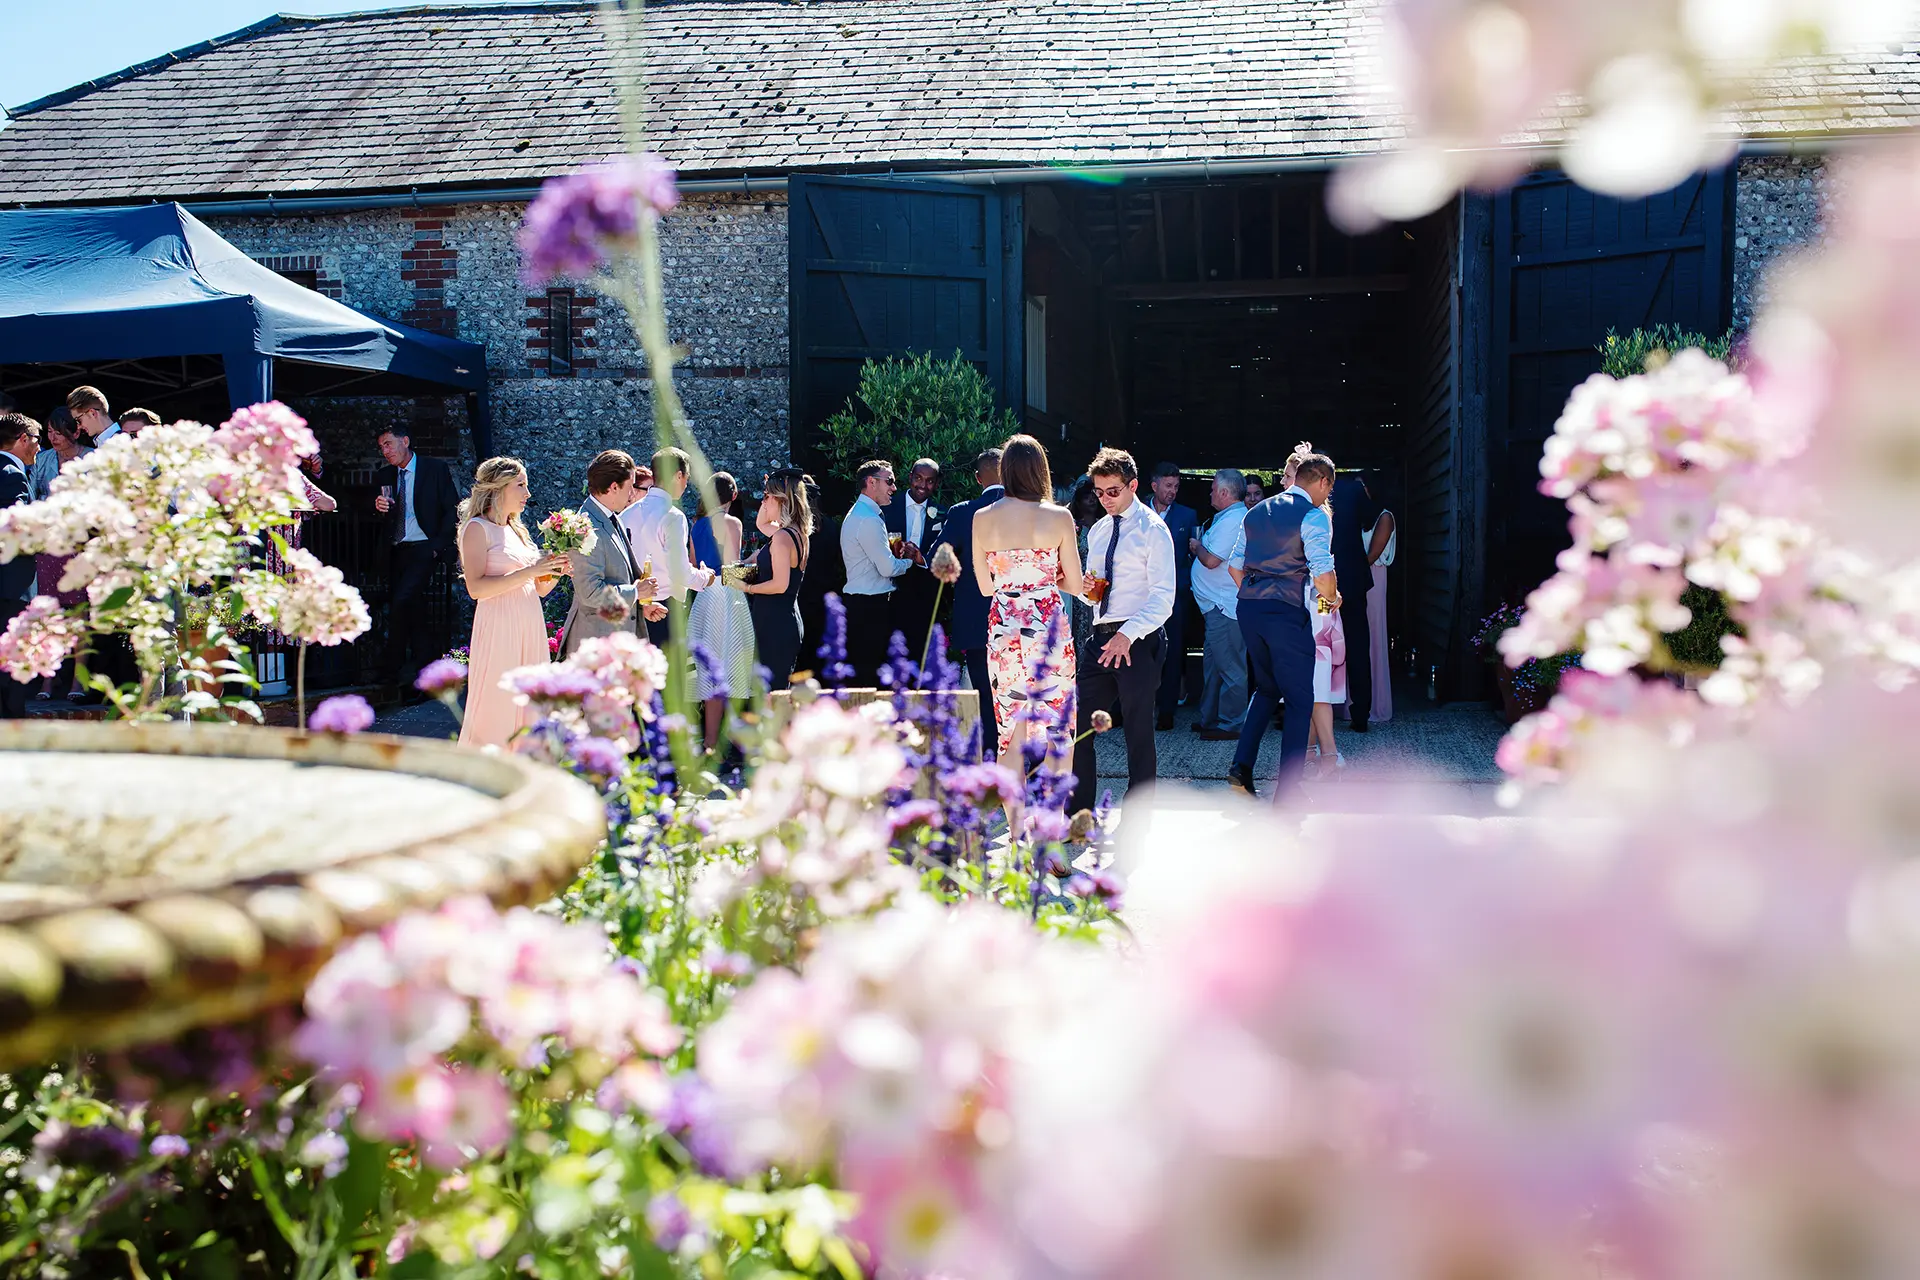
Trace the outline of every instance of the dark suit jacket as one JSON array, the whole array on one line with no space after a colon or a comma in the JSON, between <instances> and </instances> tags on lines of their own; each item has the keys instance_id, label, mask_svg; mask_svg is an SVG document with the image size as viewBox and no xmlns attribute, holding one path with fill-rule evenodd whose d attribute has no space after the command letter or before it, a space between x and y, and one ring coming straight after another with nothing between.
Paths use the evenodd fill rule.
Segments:
<instances>
[{"instance_id":1,"label":"dark suit jacket","mask_svg":"<svg viewBox=\"0 0 1920 1280\"><path fill-rule=\"evenodd\" d=\"M0 601L22 603L32 599L35 580L35 557L23 555L0 565ZM9 454L0 454L0 508L26 503L31 500L30 474L27 465L14 459Z\"/></svg>"},{"instance_id":2,"label":"dark suit jacket","mask_svg":"<svg viewBox=\"0 0 1920 1280\"><path fill-rule=\"evenodd\" d=\"M904 535L906 530L906 513L907 491L902 488L897 490L893 500L881 510L888 533ZM951 509L943 512L936 504L930 501L927 508L926 520L920 548L924 553L930 552L939 539L941 521L951 515Z\"/></svg>"},{"instance_id":3,"label":"dark suit jacket","mask_svg":"<svg viewBox=\"0 0 1920 1280\"><path fill-rule=\"evenodd\" d=\"M456 533L455 524L459 497L449 465L443 460L416 455L414 504L416 518L436 558L448 558L453 554ZM376 469L376 484L395 486L396 500L388 519L390 540L396 537L403 526L404 512L398 500L397 469L389 464Z\"/></svg>"},{"instance_id":4,"label":"dark suit jacket","mask_svg":"<svg viewBox=\"0 0 1920 1280\"><path fill-rule=\"evenodd\" d=\"M1363 597L1372 585L1372 574L1366 552L1366 539L1381 510L1359 476L1338 476L1331 497L1333 509L1332 539L1337 585L1343 597Z\"/></svg>"},{"instance_id":5,"label":"dark suit jacket","mask_svg":"<svg viewBox=\"0 0 1920 1280\"><path fill-rule=\"evenodd\" d=\"M1175 502L1162 517L1172 540L1175 557L1177 601L1191 597L1191 571L1192 557L1188 547L1188 539L1196 534L1199 524L1198 517L1192 509Z\"/></svg>"},{"instance_id":6,"label":"dark suit jacket","mask_svg":"<svg viewBox=\"0 0 1920 1280\"><path fill-rule=\"evenodd\" d=\"M949 645L954 650L983 649L987 642L988 600L982 592L974 573L972 558L972 526L975 513L999 501L1005 493L1003 486L995 485L983 491L977 499L962 502L948 509L938 541L952 545L961 566L961 576L954 585Z\"/></svg>"}]
</instances>

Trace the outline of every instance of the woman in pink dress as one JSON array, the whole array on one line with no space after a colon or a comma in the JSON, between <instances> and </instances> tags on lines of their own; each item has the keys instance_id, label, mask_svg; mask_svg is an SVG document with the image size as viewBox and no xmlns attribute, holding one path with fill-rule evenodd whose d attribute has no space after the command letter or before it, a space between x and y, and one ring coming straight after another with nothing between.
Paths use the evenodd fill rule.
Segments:
<instances>
[{"instance_id":1,"label":"woman in pink dress","mask_svg":"<svg viewBox=\"0 0 1920 1280\"><path fill-rule=\"evenodd\" d=\"M1081 594L1083 581L1073 516L1053 501L1049 465L1043 447L1029 435L1015 435L1004 445L1000 470L1006 496L973 515L972 553L976 578L988 596L988 663L1002 762L1018 762L1030 719L1051 726L1049 752L1063 765L1071 751L1073 725L1060 723L1076 686L1077 667L1070 623L1061 593Z\"/></svg>"},{"instance_id":2,"label":"woman in pink dress","mask_svg":"<svg viewBox=\"0 0 1920 1280\"><path fill-rule=\"evenodd\" d=\"M527 471L517 459L496 457L479 464L469 499L460 505L460 558L466 588L476 604L470 642L467 701L459 741L464 746L502 748L534 718L531 709L520 705L501 686L501 679L510 669L549 662L546 630L540 600L571 567L566 555L541 557L520 517L530 498Z\"/></svg>"}]
</instances>

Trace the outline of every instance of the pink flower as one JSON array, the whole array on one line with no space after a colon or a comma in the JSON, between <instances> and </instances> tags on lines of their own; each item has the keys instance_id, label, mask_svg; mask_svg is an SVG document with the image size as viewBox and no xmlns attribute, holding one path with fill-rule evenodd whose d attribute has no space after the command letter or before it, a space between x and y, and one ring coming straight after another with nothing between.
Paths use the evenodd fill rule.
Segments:
<instances>
[{"instance_id":1,"label":"pink flower","mask_svg":"<svg viewBox=\"0 0 1920 1280\"><path fill-rule=\"evenodd\" d=\"M466 682L468 670L461 662L442 657L422 669L416 680L416 688L434 697L443 697L455 694Z\"/></svg>"},{"instance_id":2,"label":"pink flower","mask_svg":"<svg viewBox=\"0 0 1920 1280\"><path fill-rule=\"evenodd\" d=\"M323 700L309 717L308 728L314 732L327 732L345 734L359 733L373 726L376 718L371 705L360 695L340 695Z\"/></svg>"},{"instance_id":3,"label":"pink flower","mask_svg":"<svg viewBox=\"0 0 1920 1280\"><path fill-rule=\"evenodd\" d=\"M495 1073L469 1069L452 1075L449 1106L433 1114L431 1123L420 1130L423 1158L435 1168L456 1168L467 1162L469 1152L482 1156L498 1151L513 1134L513 1102L504 1082Z\"/></svg>"},{"instance_id":4,"label":"pink flower","mask_svg":"<svg viewBox=\"0 0 1920 1280\"><path fill-rule=\"evenodd\" d=\"M11 619L0 637L0 670L20 681L32 678L51 678L80 645L87 633L84 624L64 611L58 600L50 596L36 596L25 608Z\"/></svg>"}]
</instances>

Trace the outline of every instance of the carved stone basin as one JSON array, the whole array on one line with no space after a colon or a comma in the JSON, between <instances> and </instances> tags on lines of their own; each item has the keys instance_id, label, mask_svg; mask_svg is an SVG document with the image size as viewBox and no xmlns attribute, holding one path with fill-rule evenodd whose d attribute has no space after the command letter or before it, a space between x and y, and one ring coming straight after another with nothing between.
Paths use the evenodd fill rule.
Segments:
<instances>
[{"instance_id":1,"label":"carved stone basin","mask_svg":"<svg viewBox=\"0 0 1920 1280\"><path fill-rule=\"evenodd\" d=\"M444 743L371 735L345 737L232 726L0 721L0 1067L46 1060L76 1047L102 1049L172 1038L191 1027L234 1021L298 1000L308 980L341 941L406 911L477 893L503 905L542 898L569 882L605 833L601 801L577 778L509 756L472 753Z\"/></svg>"}]
</instances>

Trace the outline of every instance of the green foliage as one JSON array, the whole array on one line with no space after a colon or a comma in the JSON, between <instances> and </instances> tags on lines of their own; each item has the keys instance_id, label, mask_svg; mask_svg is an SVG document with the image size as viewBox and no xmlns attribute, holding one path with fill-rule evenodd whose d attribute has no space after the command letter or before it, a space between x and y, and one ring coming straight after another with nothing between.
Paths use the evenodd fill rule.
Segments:
<instances>
[{"instance_id":1,"label":"green foliage","mask_svg":"<svg viewBox=\"0 0 1920 1280\"><path fill-rule=\"evenodd\" d=\"M1725 636L1741 634L1740 626L1728 615L1725 598L1720 592L1689 584L1680 600L1691 612L1692 617L1688 627L1662 636L1667 653L1667 669L1698 673L1718 669L1724 657L1721 641Z\"/></svg>"},{"instance_id":2,"label":"green foliage","mask_svg":"<svg viewBox=\"0 0 1920 1280\"><path fill-rule=\"evenodd\" d=\"M973 460L984 449L995 447L1020 430L1019 420L1011 410L995 410L993 392L984 375L956 351L949 360L937 360L930 354L863 364L857 396L823 423L824 451L835 475L847 476L863 462L876 457L894 462L904 485L904 470L921 456L934 458L948 477L970 473Z\"/></svg>"},{"instance_id":3,"label":"green foliage","mask_svg":"<svg viewBox=\"0 0 1920 1280\"><path fill-rule=\"evenodd\" d=\"M1636 329L1623 337L1611 328L1597 349L1603 356L1602 371L1616 380L1659 368L1675 352L1698 348L1715 360L1728 361L1732 350L1733 335L1731 330L1718 337L1684 331L1680 326L1662 323L1648 328Z\"/></svg>"}]
</instances>

